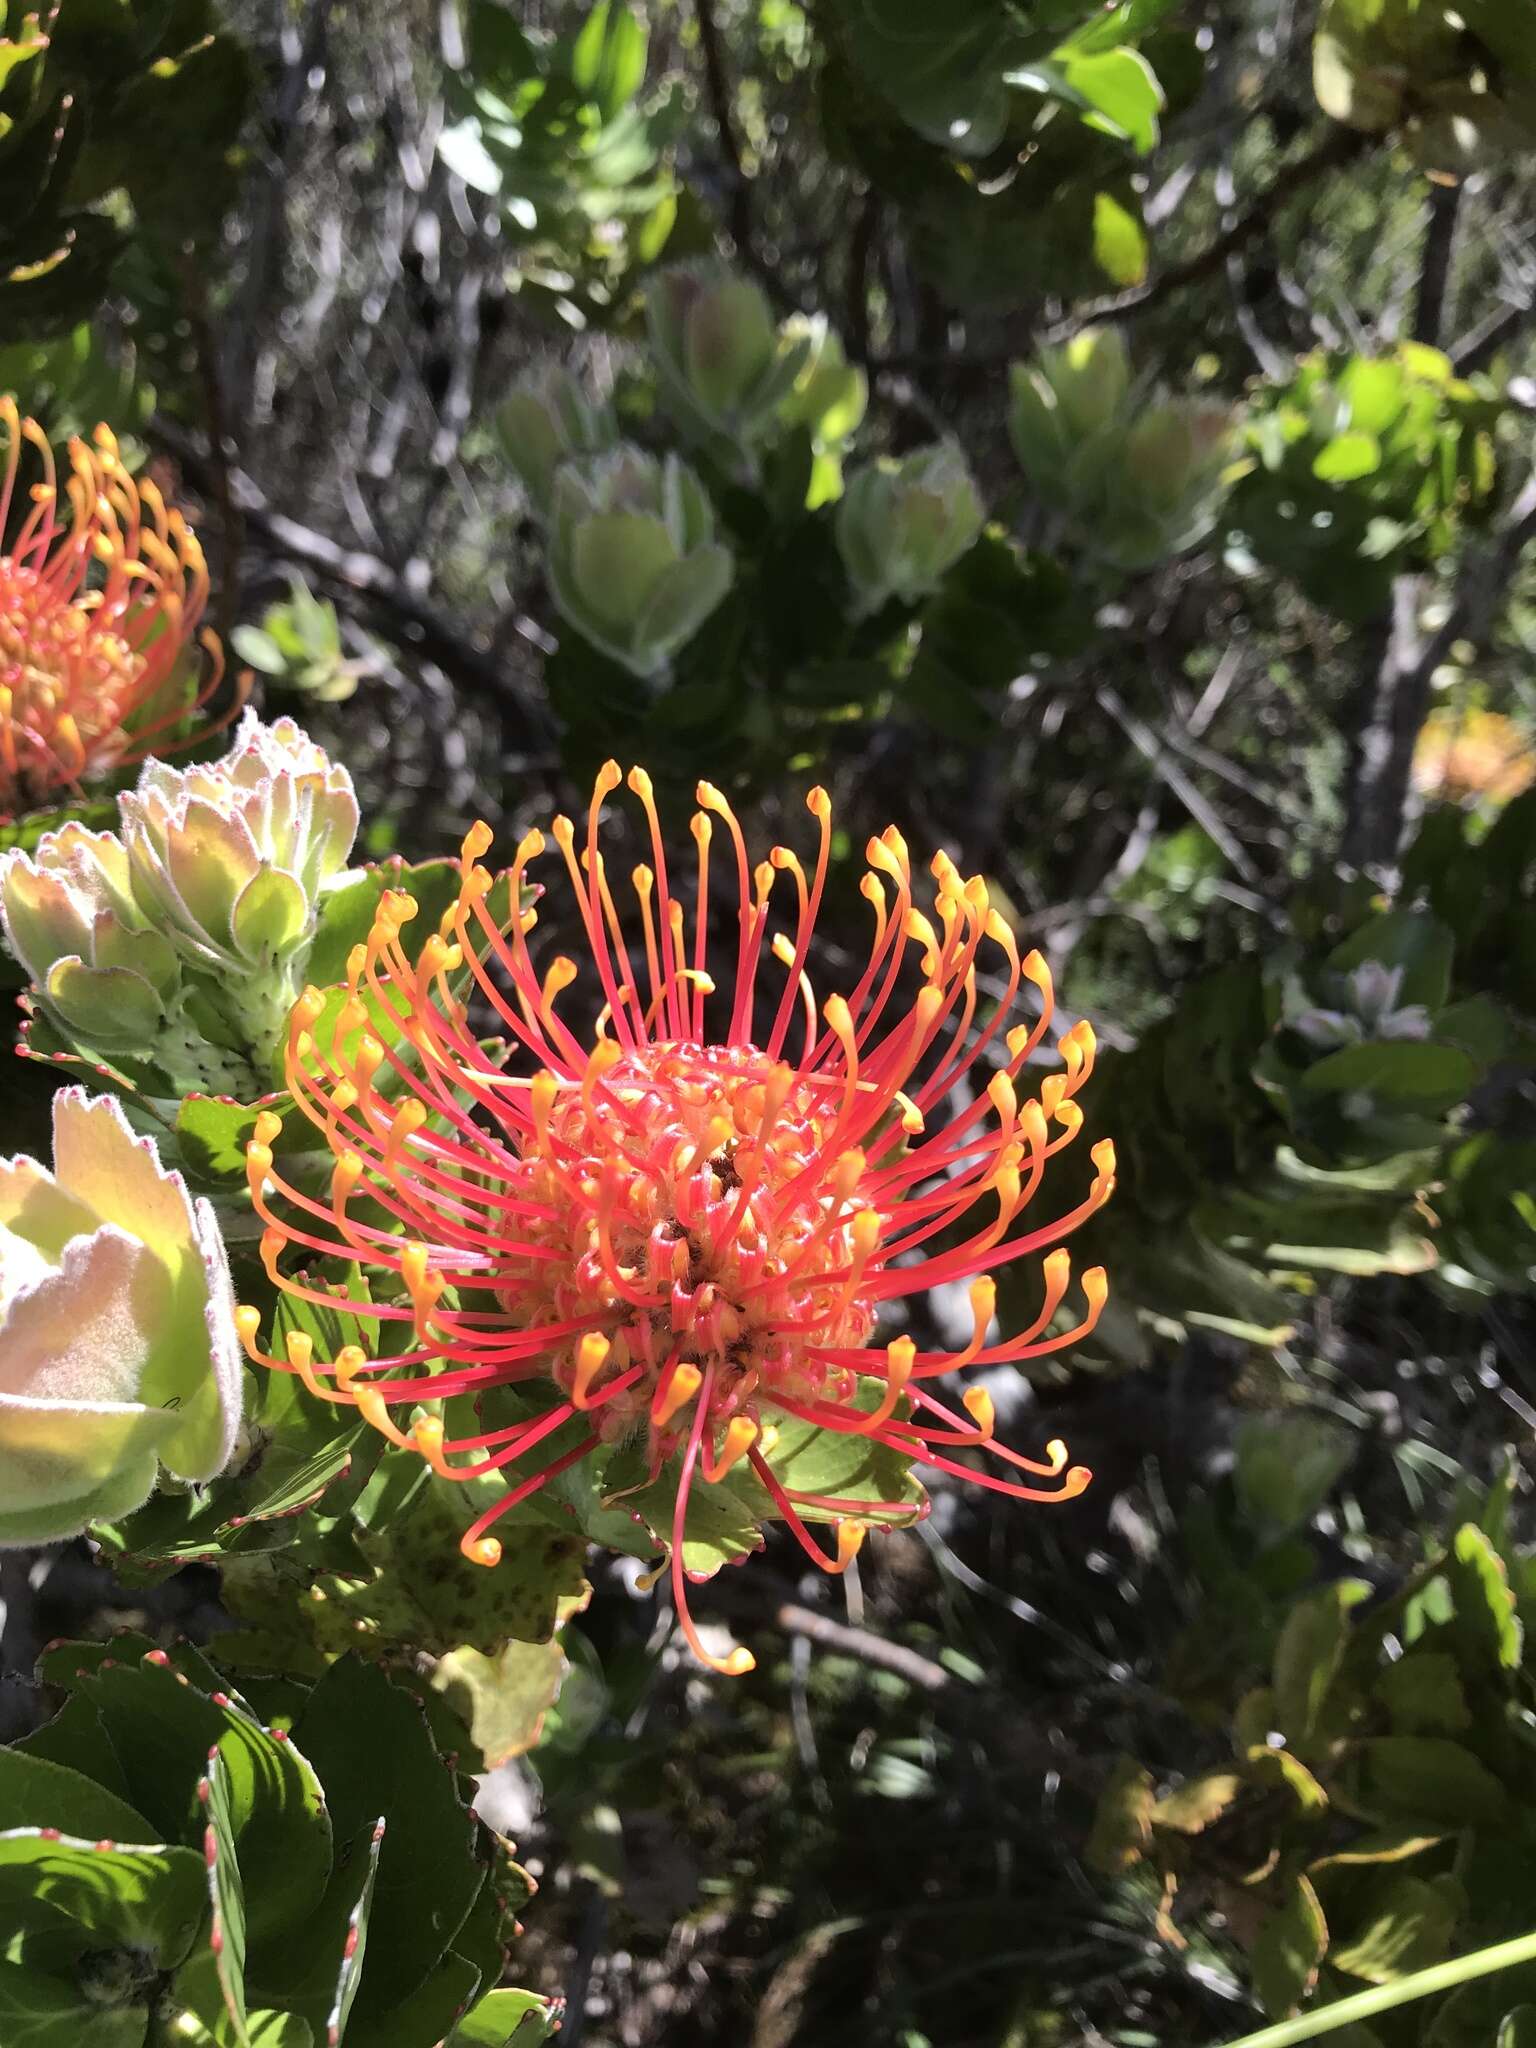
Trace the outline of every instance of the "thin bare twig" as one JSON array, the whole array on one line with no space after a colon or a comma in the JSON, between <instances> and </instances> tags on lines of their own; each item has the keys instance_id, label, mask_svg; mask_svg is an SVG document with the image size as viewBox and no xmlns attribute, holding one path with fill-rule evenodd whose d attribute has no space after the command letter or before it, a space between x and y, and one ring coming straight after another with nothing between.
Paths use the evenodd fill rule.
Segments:
<instances>
[{"instance_id":1,"label":"thin bare twig","mask_svg":"<svg viewBox=\"0 0 1536 2048\"><path fill-rule=\"evenodd\" d=\"M246 525L281 557L315 573L326 582L360 597L394 629L398 643L439 667L478 696L505 710L512 696L507 676L499 661L467 640L437 609L411 594L390 564L364 551L345 548L325 535L270 509L255 482L238 468L230 471L231 494L241 507ZM211 479L211 457L175 424L156 415L151 432L173 454L195 483ZM533 620L518 619L518 630L545 653L552 644Z\"/></svg>"},{"instance_id":2,"label":"thin bare twig","mask_svg":"<svg viewBox=\"0 0 1536 2048\"><path fill-rule=\"evenodd\" d=\"M1429 216L1424 238L1412 325L1413 339L1438 347L1449 315L1449 292L1462 186L1432 183L1428 203Z\"/></svg>"},{"instance_id":3,"label":"thin bare twig","mask_svg":"<svg viewBox=\"0 0 1536 2048\"><path fill-rule=\"evenodd\" d=\"M1420 643L1416 626L1421 578L1401 576L1394 585L1394 612L1369 723L1360 734L1358 763L1341 856L1354 866L1391 862L1396 856L1407 820L1414 746L1427 713L1433 678L1459 640L1481 650L1490 636L1500 603L1526 550L1536 542L1536 474L1531 473L1492 546L1479 551L1465 566L1447 616L1429 640Z\"/></svg>"},{"instance_id":4,"label":"thin bare twig","mask_svg":"<svg viewBox=\"0 0 1536 2048\"><path fill-rule=\"evenodd\" d=\"M1147 761L1221 851L1236 873L1255 889L1262 882L1258 869L1215 811L1174 758L1165 742L1128 707L1110 685L1101 684L1096 694L1100 702Z\"/></svg>"}]
</instances>

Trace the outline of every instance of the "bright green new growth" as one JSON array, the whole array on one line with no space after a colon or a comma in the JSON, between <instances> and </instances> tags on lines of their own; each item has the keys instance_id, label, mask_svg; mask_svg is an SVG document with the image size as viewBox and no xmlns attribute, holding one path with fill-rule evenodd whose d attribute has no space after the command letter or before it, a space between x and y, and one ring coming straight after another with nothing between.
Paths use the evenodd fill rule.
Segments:
<instances>
[{"instance_id":1,"label":"bright green new growth","mask_svg":"<svg viewBox=\"0 0 1536 2048\"><path fill-rule=\"evenodd\" d=\"M786 429L803 428L810 434L813 457L813 475L806 506L810 509L839 497L842 487L841 452L864 418L868 397L868 382L863 370L848 364L841 340L822 315L808 316L795 315L783 324L780 335L795 344L803 338L811 345L793 384L779 407L779 418Z\"/></svg>"},{"instance_id":2,"label":"bright green new growth","mask_svg":"<svg viewBox=\"0 0 1536 2048\"><path fill-rule=\"evenodd\" d=\"M561 466L555 481L549 539L548 572L552 594L564 618L597 648L641 678L657 677L725 596L735 575L731 550L715 540L715 517L707 494L695 474L673 454L662 462L626 444L611 453Z\"/></svg>"},{"instance_id":3,"label":"bright green new growth","mask_svg":"<svg viewBox=\"0 0 1536 2048\"><path fill-rule=\"evenodd\" d=\"M297 572L290 572L290 596L266 609L260 626L236 625L231 634L231 643L239 658L272 680L271 684L317 703L340 703L352 698L367 663L345 658L340 623L334 603L315 596Z\"/></svg>"},{"instance_id":4,"label":"bright green new growth","mask_svg":"<svg viewBox=\"0 0 1536 2048\"><path fill-rule=\"evenodd\" d=\"M119 797L119 834L92 833L73 823L42 836L33 855L16 848L0 858L0 921L11 949L34 980L36 1006L67 1042L114 1065L122 1063L156 1093L231 1093L246 1099L270 1089L289 1011L304 981L323 893L345 869L359 821L351 780L288 719L266 726L248 712L222 760L182 770L149 760L134 791Z\"/></svg>"}]
</instances>

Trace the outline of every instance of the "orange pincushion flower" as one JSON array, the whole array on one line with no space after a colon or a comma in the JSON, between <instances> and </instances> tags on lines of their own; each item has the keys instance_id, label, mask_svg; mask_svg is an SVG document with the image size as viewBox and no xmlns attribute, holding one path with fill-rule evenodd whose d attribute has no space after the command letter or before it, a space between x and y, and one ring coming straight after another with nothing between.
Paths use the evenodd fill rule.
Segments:
<instances>
[{"instance_id":1,"label":"orange pincushion flower","mask_svg":"<svg viewBox=\"0 0 1536 2048\"><path fill-rule=\"evenodd\" d=\"M1415 747L1412 772L1415 786L1425 795L1453 800L1476 798L1502 806L1536 783L1536 752L1528 736L1515 721L1500 713L1483 710L1463 711L1444 705L1432 711L1421 729Z\"/></svg>"},{"instance_id":2,"label":"orange pincushion flower","mask_svg":"<svg viewBox=\"0 0 1536 2048\"><path fill-rule=\"evenodd\" d=\"M535 969L527 908L504 929L488 908L490 829L476 825L463 843L458 900L411 957L402 939L417 904L387 893L339 1009L311 989L294 1008L286 1063L291 1091L334 1155L329 1202L286 1183L274 1167L275 1115L261 1118L247 1158L268 1272L280 1288L347 1316L348 1302L281 1269L287 1250L359 1261L390 1284L357 1318L398 1334L375 1358L354 1343L323 1363L299 1334L279 1361L258 1349L256 1310L239 1312L247 1348L416 1450L446 1479L507 1475L508 1490L467 1529L465 1556L494 1565L497 1518L604 1443L643 1437L653 1478L680 1456L670 1564L680 1621L703 1657L687 1608L682 1536L691 1488L717 1486L743 1459L813 1562L845 1568L869 1522L911 1519L912 1503L804 1494L782 1484L767 1455L775 1417L869 1439L909 1460L1023 1499L1069 1498L1088 1482L1058 1442L1036 1463L997 1443L985 1390L968 1387L957 1413L928 1390L956 1367L1035 1358L1071 1345L1091 1327L1106 1297L1102 1270L1081 1276L1087 1311L1075 1329L1047 1336L1071 1277L1061 1240L1110 1195L1114 1148L1095 1145L1092 1191L1074 1210L1024 1234L1014 1231L1052 1156L1082 1125L1073 1097L1092 1066L1092 1030L1079 1023L1059 1040L1065 1064L1023 1100L1019 1081L1051 1018L1050 974L1038 953L1023 959L982 883L936 854L932 912L917 908L906 845L893 827L869 844L862 890L875 915L869 960L851 990L818 1003L805 969L830 859L830 804L818 788L806 800L820 833L813 873L785 846L753 871L731 808L712 784L699 784L693 929L671 887L648 776L627 778L645 810L655 863L633 870L639 929L625 932L597 844L600 808L622 779L612 762L599 774L584 841L565 817L551 828L580 912L603 1005L591 1043L577 1038L555 1007L580 970L563 956ZM882 1304L955 1280L968 1282L974 1334L959 1353L919 1352L909 1336L873 1342ZM428 1414L400 1428L395 1411L531 1380L556 1397L545 1413L455 1440ZM738 929L731 996L719 994L705 964L713 817L724 821L734 857ZM1042 1254L1043 1301L1028 1329L991 1343L995 1267ZM506 1059L481 1047L453 979L466 971L508 1037ZM513 906L546 839L534 830L519 845L509 878ZM998 962L1004 998L978 1025L978 971ZM794 892L789 928L774 931L769 898L780 875ZM1041 997L1035 1025L1007 1024L1024 981ZM986 1450L1029 1480L973 1469L952 1455ZM835 1558L811 1538L807 1517L838 1522ZM582 1434L557 1456L540 1447L573 1423ZM750 1668L743 1650L719 1668Z\"/></svg>"},{"instance_id":3,"label":"orange pincushion flower","mask_svg":"<svg viewBox=\"0 0 1536 2048\"><path fill-rule=\"evenodd\" d=\"M92 445L73 439L61 505L58 473L47 435L5 395L0 395L0 428L7 442L0 491L0 679L0 820L46 804L153 752L178 751L228 722L244 693L216 721L187 727L220 687L224 662L215 635L202 633L199 654L191 651L208 595L208 575L199 543L178 512L167 509L153 482L136 483L123 465L110 430L99 425ZM10 531L24 443L37 450L44 472L13 535ZM188 655L202 670L190 702L185 680Z\"/></svg>"}]
</instances>

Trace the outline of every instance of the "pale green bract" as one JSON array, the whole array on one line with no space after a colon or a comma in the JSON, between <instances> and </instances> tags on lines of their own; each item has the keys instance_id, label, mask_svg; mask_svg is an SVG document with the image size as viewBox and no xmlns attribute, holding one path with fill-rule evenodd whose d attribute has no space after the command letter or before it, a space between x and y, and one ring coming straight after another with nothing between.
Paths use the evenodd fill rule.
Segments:
<instances>
[{"instance_id":1,"label":"pale green bract","mask_svg":"<svg viewBox=\"0 0 1536 2048\"><path fill-rule=\"evenodd\" d=\"M117 1518L146 1500L161 1466L184 1481L206 1481L225 1467L234 1448L241 1412L241 1359L226 1255L211 1205L190 1197L181 1176L163 1168L152 1141L134 1135L117 1100L66 1087L54 1096L54 1170L25 1155L0 1162L0 1545L31 1545L73 1536L94 1520Z\"/></svg>"}]
</instances>

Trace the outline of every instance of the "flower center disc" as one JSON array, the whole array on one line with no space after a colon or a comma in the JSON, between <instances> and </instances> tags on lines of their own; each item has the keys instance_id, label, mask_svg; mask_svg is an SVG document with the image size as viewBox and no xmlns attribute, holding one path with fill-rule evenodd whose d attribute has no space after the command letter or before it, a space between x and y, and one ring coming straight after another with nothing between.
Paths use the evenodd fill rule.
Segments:
<instances>
[{"instance_id":1,"label":"flower center disc","mask_svg":"<svg viewBox=\"0 0 1536 2048\"><path fill-rule=\"evenodd\" d=\"M853 1189L830 1185L824 1159L835 1131L841 1092L834 1084L794 1073L752 1047L666 1043L623 1053L602 1073L555 1091L525 1151L520 1191L531 1205L525 1236L531 1256L510 1260L498 1286L521 1309L542 1294L541 1320L590 1328L600 1318L611 1347L594 1391L636 1366L642 1370L604 1406L623 1428L650 1407L662 1376L684 1365L709 1375L711 1414L720 1420L740 1411L756 1392L810 1399L825 1385L829 1369L808 1357L810 1347L859 1346L873 1328L873 1308L859 1296Z\"/></svg>"}]
</instances>

